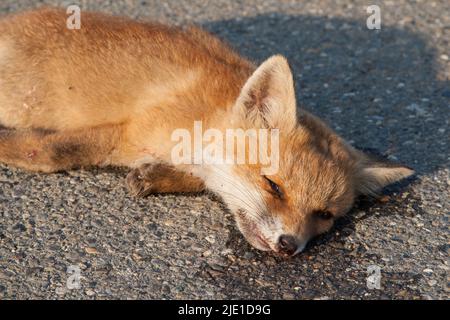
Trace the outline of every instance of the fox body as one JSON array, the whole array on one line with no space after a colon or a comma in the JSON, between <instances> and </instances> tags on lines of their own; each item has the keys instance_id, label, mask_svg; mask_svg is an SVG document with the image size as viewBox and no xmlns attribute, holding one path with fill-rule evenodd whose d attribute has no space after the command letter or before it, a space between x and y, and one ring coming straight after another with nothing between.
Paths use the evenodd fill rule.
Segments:
<instances>
[{"instance_id":1,"label":"fox body","mask_svg":"<svg viewBox=\"0 0 450 320\"><path fill-rule=\"evenodd\" d=\"M386 185L411 175L413 171L406 167L376 160L350 146L320 120L302 109L297 109L292 73L285 58L281 56L271 57L258 66L240 56L217 38L196 27L177 28L82 11L80 29L71 30L66 27L67 15L63 10L49 8L13 15L0 20L0 126L0 162L35 171L52 172L84 166L125 166L131 168L126 182L134 195L170 192L198 192L208 189L220 195L236 218L238 228L255 248L290 255L300 252L311 238L330 229L336 219L346 213L359 194L373 194ZM181 128L192 131L194 121L201 121L204 129L213 128L221 132L227 129L279 129L279 163L277 172L270 175L261 174L262 163L242 164L219 163L205 164L173 163L171 155L176 142L171 138L174 130Z\"/></svg>"}]
</instances>

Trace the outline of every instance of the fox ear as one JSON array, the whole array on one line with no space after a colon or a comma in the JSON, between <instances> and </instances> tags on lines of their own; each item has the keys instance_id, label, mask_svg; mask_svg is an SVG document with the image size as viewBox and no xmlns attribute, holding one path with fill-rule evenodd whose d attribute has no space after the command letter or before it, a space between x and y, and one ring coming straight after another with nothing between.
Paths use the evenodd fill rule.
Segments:
<instances>
[{"instance_id":1,"label":"fox ear","mask_svg":"<svg viewBox=\"0 0 450 320\"><path fill-rule=\"evenodd\" d=\"M414 170L408 167L395 163L383 158L382 156L370 154L365 154L360 151L358 151L361 162L357 175L356 187L358 192L365 195L376 195L378 191L379 191L388 185L394 183L410 176L414 174Z\"/></svg>"},{"instance_id":2,"label":"fox ear","mask_svg":"<svg viewBox=\"0 0 450 320\"><path fill-rule=\"evenodd\" d=\"M268 59L260 65L247 81L242 89L234 107L234 114L239 121L244 121L244 124L259 128L277 128L285 130L290 130L294 128L297 122L296 113L296 104L294 86L292 73L286 59L280 55L275 55Z\"/></svg>"}]
</instances>

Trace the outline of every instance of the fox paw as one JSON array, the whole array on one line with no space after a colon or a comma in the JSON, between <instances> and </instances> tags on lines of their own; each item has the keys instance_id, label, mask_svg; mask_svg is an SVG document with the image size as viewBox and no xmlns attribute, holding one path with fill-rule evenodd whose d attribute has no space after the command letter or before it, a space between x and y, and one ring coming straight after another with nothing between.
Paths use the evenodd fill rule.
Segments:
<instances>
[{"instance_id":1,"label":"fox paw","mask_svg":"<svg viewBox=\"0 0 450 320\"><path fill-rule=\"evenodd\" d=\"M128 174L126 178L126 182L129 190L132 195L138 197L143 197L151 193L152 193L152 182L148 176L145 168L140 167L132 170Z\"/></svg>"}]
</instances>

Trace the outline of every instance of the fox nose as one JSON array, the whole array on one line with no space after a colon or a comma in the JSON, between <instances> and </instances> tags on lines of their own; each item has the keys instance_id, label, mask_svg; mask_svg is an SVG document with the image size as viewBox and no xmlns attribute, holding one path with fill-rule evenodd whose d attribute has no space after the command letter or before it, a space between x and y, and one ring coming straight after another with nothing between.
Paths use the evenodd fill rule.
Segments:
<instances>
[{"instance_id":1,"label":"fox nose","mask_svg":"<svg viewBox=\"0 0 450 320\"><path fill-rule=\"evenodd\" d=\"M279 238L278 244L279 252L288 255L293 255L296 251L298 247L296 240L293 236L287 235L281 235Z\"/></svg>"}]
</instances>

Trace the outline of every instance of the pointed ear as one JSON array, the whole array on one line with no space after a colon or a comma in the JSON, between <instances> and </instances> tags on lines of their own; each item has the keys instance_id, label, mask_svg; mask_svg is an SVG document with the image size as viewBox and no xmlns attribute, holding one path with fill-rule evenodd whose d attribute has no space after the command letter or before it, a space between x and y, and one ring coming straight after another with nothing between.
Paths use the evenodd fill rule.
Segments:
<instances>
[{"instance_id":1,"label":"pointed ear","mask_svg":"<svg viewBox=\"0 0 450 320\"><path fill-rule=\"evenodd\" d=\"M360 194L369 195L375 195L382 189L388 185L397 182L414 174L414 170L408 167L395 163L383 158L382 156L371 154L365 154L358 150L358 156L361 164L358 170L356 185L357 190Z\"/></svg>"},{"instance_id":2,"label":"pointed ear","mask_svg":"<svg viewBox=\"0 0 450 320\"><path fill-rule=\"evenodd\" d=\"M292 73L286 59L283 56L277 55L271 57L261 64L247 81L240 93L233 110L234 114L238 121L242 121L245 126L260 128L278 128L284 130L290 130L294 128L297 122L296 113L296 106L294 86Z\"/></svg>"}]
</instances>

